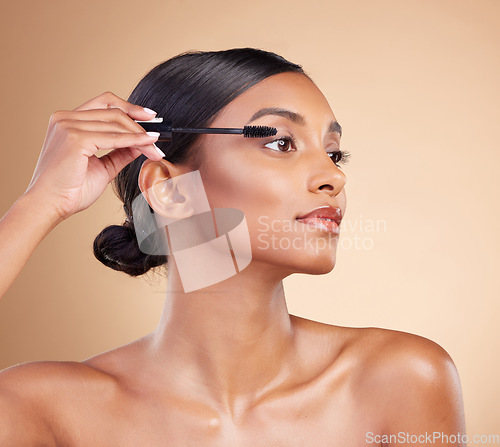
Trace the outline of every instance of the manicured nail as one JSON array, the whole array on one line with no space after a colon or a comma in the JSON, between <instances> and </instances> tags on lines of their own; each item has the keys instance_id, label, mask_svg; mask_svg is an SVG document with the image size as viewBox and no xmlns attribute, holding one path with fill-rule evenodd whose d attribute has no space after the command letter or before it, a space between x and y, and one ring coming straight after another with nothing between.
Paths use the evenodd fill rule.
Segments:
<instances>
[{"instance_id":1,"label":"manicured nail","mask_svg":"<svg viewBox=\"0 0 500 447\"><path fill-rule=\"evenodd\" d=\"M154 144L155 147L157 151L162 157L163 159L165 156L165 154Z\"/></svg>"},{"instance_id":2,"label":"manicured nail","mask_svg":"<svg viewBox=\"0 0 500 447\"><path fill-rule=\"evenodd\" d=\"M154 111L148 108L144 107L142 108L148 113L153 115L157 113L157 112Z\"/></svg>"},{"instance_id":3,"label":"manicured nail","mask_svg":"<svg viewBox=\"0 0 500 447\"><path fill-rule=\"evenodd\" d=\"M147 134L148 135L152 137L159 137L160 133L161 132L157 132L149 131L151 132L146 132Z\"/></svg>"}]
</instances>

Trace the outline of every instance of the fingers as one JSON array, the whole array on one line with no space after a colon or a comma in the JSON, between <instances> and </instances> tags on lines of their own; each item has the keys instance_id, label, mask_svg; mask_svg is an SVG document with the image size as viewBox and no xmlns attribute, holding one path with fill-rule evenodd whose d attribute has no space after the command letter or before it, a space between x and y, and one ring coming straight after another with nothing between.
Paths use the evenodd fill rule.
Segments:
<instances>
[{"instance_id":1,"label":"fingers","mask_svg":"<svg viewBox=\"0 0 500 447\"><path fill-rule=\"evenodd\" d=\"M98 159L100 163L104 165L107 171L109 176L108 183L115 178L122 169L135 159L141 154L141 149L133 147L128 147L122 149L118 151L113 151L103 156ZM93 159L91 157L89 160Z\"/></svg>"},{"instance_id":2,"label":"fingers","mask_svg":"<svg viewBox=\"0 0 500 447\"><path fill-rule=\"evenodd\" d=\"M49 126L52 132L57 128L63 128L67 133L71 132L76 137L82 137L81 132L93 132L93 137L96 144L88 144L86 148L88 157L92 155L99 149L115 149L133 146L139 147L147 157L157 161L165 156L154 143L159 137L148 137L143 127L134 121L135 119L145 121L154 117L157 113L148 113L147 109L129 102L108 91L86 102L72 111L62 110L56 112L50 117ZM143 138L137 134L144 134Z\"/></svg>"},{"instance_id":3,"label":"fingers","mask_svg":"<svg viewBox=\"0 0 500 447\"><path fill-rule=\"evenodd\" d=\"M50 118L49 125L53 126L63 121L69 121L78 122L98 122L115 123L120 124L123 128L133 132L145 132L144 128L137 123L121 109L113 108L115 109L94 109L76 112L74 111L61 110L54 112Z\"/></svg>"},{"instance_id":4,"label":"fingers","mask_svg":"<svg viewBox=\"0 0 500 447\"><path fill-rule=\"evenodd\" d=\"M131 146L138 146L142 153L152 160L161 160L164 156L154 143L159 138L156 136L150 137L143 128L118 109L112 110L94 110L78 112L68 111L59 111L54 113L51 118L52 132L60 132L70 138L91 143L85 145L86 149L85 153L88 157L98 150L116 149ZM92 120L88 118L101 118L102 120ZM70 119L76 116L80 119Z\"/></svg>"},{"instance_id":5,"label":"fingers","mask_svg":"<svg viewBox=\"0 0 500 447\"><path fill-rule=\"evenodd\" d=\"M153 160L161 160L164 156L159 153L157 148L153 143L158 140L158 135L151 136L144 132L136 133L117 131L106 132L98 131L89 131L73 128L66 131L66 137L70 146L73 145L71 140L73 140L75 146L79 142L83 142L83 153L89 157L95 154L98 150L123 149L134 147L138 149L149 158Z\"/></svg>"},{"instance_id":6,"label":"fingers","mask_svg":"<svg viewBox=\"0 0 500 447\"><path fill-rule=\"evenodd\" d=\"M107 91L76 108L74 111L81 111L95 109L111 109L115 108L122 111L133 119L138 120L148 120L156 115L148 113L143 107L132 104L109 91Z\"/></svg>"}]
</instances>

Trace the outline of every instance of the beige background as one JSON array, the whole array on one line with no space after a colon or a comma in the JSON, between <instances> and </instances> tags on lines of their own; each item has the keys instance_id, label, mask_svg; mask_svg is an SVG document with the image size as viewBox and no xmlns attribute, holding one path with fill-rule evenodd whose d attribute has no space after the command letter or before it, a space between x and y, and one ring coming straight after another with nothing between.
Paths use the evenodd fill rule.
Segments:
<instances>
[{"instance_id":1,"label":"beige background","mask_svg":"<svg viewBox=\"0 0 500 447\"><path fill-rule=\"evenodd\" d=\"M346 170L348 203L336 268L324 276L297 275L285 280L289 312L319 321L346 326L377 326L415 333L436 341L448 351L458 367L463 387L468 435L500 433L500 348L498 264L499 173L500 155L498 140L500 91L499 78L500 1L496 0L413 0L304 2L299 0L241 3L218 1L204 3L192 0L132 2L131 1L85 1L14 2L3 6L0 29L2 45L1 120L2 149L0 214L4 214L28 185L39 154L50 115L58 109L72 109L108 89L125 99L142 76L156 64L186 50L214 50L248 46L274 51L303 66L326 95L344 131L342 147L353 154ZM109 188L92 207L62 223L41 244L0 304L0 368L31 360L80 360L138 338L154 329L160 316L166 286L162 277L152 284L108 269L94 259L91 249L94 236L106 225L123 221L121 204Z\"/></svg>"}]
</instances>

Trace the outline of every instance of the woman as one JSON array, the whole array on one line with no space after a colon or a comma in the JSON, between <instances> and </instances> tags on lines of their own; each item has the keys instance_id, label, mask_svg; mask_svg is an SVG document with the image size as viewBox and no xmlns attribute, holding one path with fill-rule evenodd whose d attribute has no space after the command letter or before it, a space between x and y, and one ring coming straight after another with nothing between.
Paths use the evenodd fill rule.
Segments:
<instances>
[{"instance_id":1,"label":"woman","mask_svg":"<svg viewBox=\"0 0 500 447\"><path fill-rule=\"evenodd\" d=\"M108 91L73 110L53 113L44 145L30 185L1 221L2 259L10 258L0 274L3 295L39 242L58 223L93 204L111 180L128 216L123 226L109 226L95 239L94 252L104 264L133 276L168 265L168 287L164 310L156 330L136 341L80 362L30 362L0 372L0 446L92 446L279 445L294 446L369 445L466 445L451 436L464 435L465 425L459 377L451 358L439 345L425 338L403 332L374 328L349 328L311 321L288 313L281 280L293 273L325 274L335 266L337 238L336 226L320 218L299 219L318 209L330 211L332 218L345 215L345 174L339 169L341 129L325 97L300 67L275 54L247 47L224 51L184 53L156 66L141 80L126 102ZM141 193L154 213L168 217L174 203L192 199L189 192L175 191L176 178L198 171L211 209L230 208L243 211L251 244L251 260L246 267L220 281L187 291L173 250L167 255L145 253L139 249L132 203ZM234 135L180 134L171 142L156 142L165 157L156 150L155 141L134 121L151 119L145 107L186 127L241 127L247 124L277 127L277 135L267 138L246 138ZM449 435L450 439L429 439L434 432ZM97 149L114 149L98 159ZM38 226L31 227L31 215L37 215Z\"/></svg>"}]
</instances>

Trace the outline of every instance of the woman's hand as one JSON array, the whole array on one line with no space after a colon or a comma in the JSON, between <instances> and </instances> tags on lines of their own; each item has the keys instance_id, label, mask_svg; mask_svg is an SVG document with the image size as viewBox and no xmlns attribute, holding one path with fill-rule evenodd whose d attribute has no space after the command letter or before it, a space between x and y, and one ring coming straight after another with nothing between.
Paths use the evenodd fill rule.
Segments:
<instances>
[{"instance_id":1,"label":"woman's hand","mask_svg":"<svg viewBox=\"0 0 500 447\"><path fill-rule=\"evenodd\" d=\"M161 160L162 156L154 144L158 137L151 137L135 120L148 120L156 116L147 112L143 107L132 104L110 92L105 92L71 111L57 111L51 116L45 140L32 179L25 193L34 194L47 206L54 208L61 221L76 213L89 207L102 194L106 187L124 167L142 154L153 160ZM96 157L97 150L113 150L100 158Z\"/></svg>"}]
</instances>

